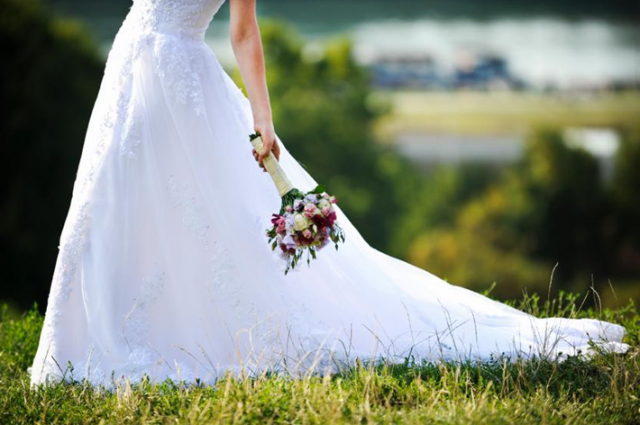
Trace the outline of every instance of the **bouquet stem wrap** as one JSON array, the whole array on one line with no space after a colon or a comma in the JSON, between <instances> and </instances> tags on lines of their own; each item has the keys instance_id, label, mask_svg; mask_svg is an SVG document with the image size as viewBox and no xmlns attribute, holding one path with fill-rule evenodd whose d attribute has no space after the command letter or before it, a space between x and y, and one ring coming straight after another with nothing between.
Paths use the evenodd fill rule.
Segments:
<instances>
[{"instance_id":1,"label":"bouquet stem wrap","mask_svg":"<svg viewBox=\"0 0 640 425\"><path fill-rule=\"evenodd\" d=\"M267 171L273 180L281 198L285 197L294 187L282 168L280 164L271 151L269 155L262 161ZM261 154L264 148L261 136L258 136L251 139L252 144L257 153Z\"/></svg>"}]
</instances>

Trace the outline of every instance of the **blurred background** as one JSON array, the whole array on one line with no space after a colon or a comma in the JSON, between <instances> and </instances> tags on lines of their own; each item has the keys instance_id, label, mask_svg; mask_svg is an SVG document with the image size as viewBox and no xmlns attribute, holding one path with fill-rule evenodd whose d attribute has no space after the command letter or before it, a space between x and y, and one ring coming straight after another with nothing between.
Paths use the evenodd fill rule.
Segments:
<instances>
[{"instance_id":1,"label":"blurred background","mask_svg":"<svg viewBox=\"0 0 640 425\"><path fill-rule=\"evenodd\" d=\"M552 298L560 291L600 294L587 297L586 304L623 305L631 298L640 302L640 4L635 0L258 0L276 132L317 181L324 183L340 198L340 204L371 245L455 283L506 300L537 292L546 299L553 274ZM0 106L0 300L20 312L36 302L44 312L63 223L67 213L84 136L111 43L130 6L130 0L0 0L1 101ZM208 29L207 40L228 72L242 86L228 38L228 1Z\"/></svg>"}]
</instances>

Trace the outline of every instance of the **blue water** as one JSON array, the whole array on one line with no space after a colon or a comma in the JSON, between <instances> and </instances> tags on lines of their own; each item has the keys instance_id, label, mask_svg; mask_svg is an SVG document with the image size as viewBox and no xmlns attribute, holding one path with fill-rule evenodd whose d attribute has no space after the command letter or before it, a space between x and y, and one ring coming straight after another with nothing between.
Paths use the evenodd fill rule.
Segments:
<instances>
[{"instance_id":1,"label":"blue water","mask_svg":"<svg viewBox=\"0 0 640 425\"><path fill-rule=\"evenodd\" d=\"M313 56L327 40L345 34L353 39L357 59L366 65L383 56L393 55L410 56L429 56L437 63L440 71L446 73L478 54L496 54L506 59L513 73L531 84L541 86L549 84L566 87L603 85L616 81L640 81L640 7L637 1L616 0L602 1L557 1L447 0L258 0L259 16L266 18L279 18L291 23L308 42L307 53ZM127 0L48 0L56 13L81 19L87 24L106 53L131 3ZM207 33L208 42L226 65L233 65L234 59L228 40L228 3L221 10Z\"/></svg>"}]
</instances>

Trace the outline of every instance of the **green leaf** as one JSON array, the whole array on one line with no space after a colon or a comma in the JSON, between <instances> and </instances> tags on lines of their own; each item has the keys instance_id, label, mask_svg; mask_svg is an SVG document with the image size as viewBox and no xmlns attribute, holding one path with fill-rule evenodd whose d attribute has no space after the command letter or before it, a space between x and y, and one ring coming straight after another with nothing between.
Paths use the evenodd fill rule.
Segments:
<instances>
[{"instance_id":1,"label":"green leaf","mask_svg":"<svg viewBox=\"0 0 640 425\"><path fill-rule=\"evenodd\" d=\"M312 193L319 194L325 192L326 192L326 190L325 186L320 184L321 185L318 185L311 191L308 193Z\"/></svg>"}]
</instances>

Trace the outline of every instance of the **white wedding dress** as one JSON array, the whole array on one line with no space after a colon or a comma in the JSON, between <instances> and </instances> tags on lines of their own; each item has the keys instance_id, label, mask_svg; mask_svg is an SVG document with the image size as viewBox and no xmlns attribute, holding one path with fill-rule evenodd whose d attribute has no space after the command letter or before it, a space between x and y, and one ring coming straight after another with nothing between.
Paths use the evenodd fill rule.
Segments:
<instances>
[{"instance_id":1,"label":"white wedding dress","mask_svg":"<svg viewBox=\"0 0 640 425\"><path fill-rule=\"evenodd\" d=\"M623 326L589 319L539 319L474 292L449 284L432 274L380 252L368 245L338 207L338 219L347 237L337 252L331 245L319 253L318 259L284 276L284 260L268 246L264 232L281 201L269 176L261 171L252 156L248 135L253 132L253 118L248 100L219 64L214 52L204 42L205 29L224 0L136 0L114 41L88 129L68 215L63 229L39 347L30 370L32 385L66 379L87 380L110 388L125 379L135 382L147 375L155 381L170 379L213 383L224 371L253 373L268 369L294 373L328 372L357 358L402 361L407 355L419 360L488 360L498 357L564 356L591 351L590 340L610 351L625 352ZM308 191L317 183L292 157L281 140L281 165L297 188Z\"/></svg>"}]
</instances>

